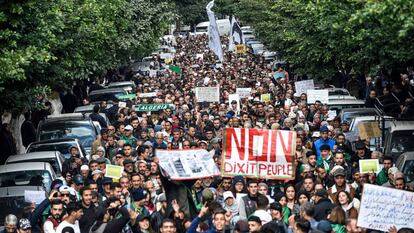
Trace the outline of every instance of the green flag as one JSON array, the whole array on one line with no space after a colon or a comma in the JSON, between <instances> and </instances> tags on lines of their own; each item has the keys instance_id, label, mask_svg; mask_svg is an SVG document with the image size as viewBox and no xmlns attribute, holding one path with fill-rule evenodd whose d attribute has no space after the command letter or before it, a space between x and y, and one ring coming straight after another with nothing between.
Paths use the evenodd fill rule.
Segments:
<instances>
[{"instance_id":1,"label":"green flag","mask_svg":"<svg viewBox=\"0 0 414 233\"><path fill-rule=\"evenodd\" d=\"M169 68L171 70L178 74L182 73L182 69L178 66L176 66L170 65Z\"/></svg>"}]
</instances>

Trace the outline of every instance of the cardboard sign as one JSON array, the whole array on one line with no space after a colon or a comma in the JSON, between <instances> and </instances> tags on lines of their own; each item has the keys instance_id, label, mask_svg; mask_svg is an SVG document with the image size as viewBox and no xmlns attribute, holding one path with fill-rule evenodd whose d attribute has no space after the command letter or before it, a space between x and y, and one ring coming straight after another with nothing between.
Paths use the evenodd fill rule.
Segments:
<instances>
[{"instance_id":1,"label":"cardboard sign","mask_svg":"<svg viewBox=\"0 0 414 233\"><path fill-rule=\"evenodd\" d=\"M204 54L200 53L201 54L196 54L196 59L200 59L200 57L202 61L204 57Z\"/></svg>"},{"instance_id":2,"label":"cardboard sign","mask_svg":"<svg viewBox=\"0 0 414 233\"><path fill-rule=\"evenodd\" d=\"M380 171L379 160L377 159L362 159L360 160L359 161L359 167L360 173L376 173L376 174Z\"/></svg>"},{"instance_id":3,"label":"cardboard sign","mask_svg":"<svg viewBox=\"0 0 414 233\"><path fill-rule=\"evenodd\" d=\"M242 175L248 177L254 177L258 178L263 177L267 179L276 179L289 180L295 178L295 167L294 160L296 133L292 131L272 130L251 129L243 128L228 128L224 130L223 142L222 171L222 176L229 176Z\"/></svg>"},{"instance_id":4,"label":"cardboard sign","mask_svg":"<svg viewBox=\"0 0 414 233\"><path fill-rule=\"evenodd\" d=\"M321 101L321 103L326 104L328 103L329 99L329 95L328 90L307 90L307 103L310 104L314 104L316 100L317 101Z\"/></svg>"},{"instance_id":5,"label":"cardboard sign","mask_svg":"<svg viewBox=\"0 0 414 233\"><path fill-rule=\"evenodd\" d=\"M156 154L159 159L159 165L167 174L172 180L176 180L197 179L206 177L217 176L221 174L215 163L213 158L214 154L214 150L212 150L212 153L202 149L193 149L189 150L156 150Z\"/></svg>"},{"instance_id":6,"label":"cardboard sign","mask_svg":"<svg viewBox=\"0 0 414 233\"><path fill-rule=\"evenodd\" d=\"M106 164L106 170L105 177L114 178L119 179L121 177L124 170L124 167L122 166L118 166L114 165Z\"/></svg>"},{"instance_id":7,"label":"cardboard sign","mask_svg":"<svg viewBox=\"0 0 414 233\"><path fill-rule=\"evenodd\" d=\"M157 96L157 92L150 92L148 93L141 93L137 96L141 98L146 98L155 97Z\"/></svg>"},{"instance_id":8,"label":"cardboard sign","mask_svg":"<svg viewBox=\"0 0 414 233\"><path fill-rule=\"evenodd\" d=\"M238 114L240 114L240 98L238 94L229 94L229 107ZM233 105L231 104L234 100L235 101L237 102L236 107L237 108L233 109Z\"/></svg>"},{"instance_id":9,"label":"cardboard sign","mask_svg":"<svg viewBox=\"0 0 414 233\"><path fill-rule=\"evenodd\" d=\"M163 110L170 109L174 110L175 109L175 105L173 104L139 104L133 106L133 109L138 112L147 112Z\"/></svg>"},{"instance_id":10,"label":"cardboard sign","mask_svg":"<svg viewBox=\"0 0 414 233\"><path fill-rule=\"evenodd\" d=\"M374 138L381 137L381 131L377 122L365 122L367 123L362 123L358 124L359 137L363 140L367 139L368 138Z\"/></svg>"},{"instance_id":11,"label":"cardboard sign","mask_svg":"<svg viewBox=\"0 0 414 233\"><path fill-rule=\"evenodd\" d=\"M265 94L261 94L260 99L261 102L270 102L271 98L271 94L269 93Z\"/></svg>"},{"instance_id":12,"label":"cardboard sign","mask_svg":"<svg viewBox=\"0 0 414 233\"><path fill-rule=\"evenodd\" d=\"M295 82L295 89L297 94L299 94L299 96L304 93L306 94L307 92L307 90L313 90L315 89L314 85L314 81L312 78L311 80L307 80L299 81Z\"/></svg>"},{"instance_id":13,"label":"cardboard sign","mask_svg":"<svg viewBox=\"0 0 414 233\"><path fill-rule=\"evenodd\" d=\"M250 97L252 89L253 88L236 88L236 94L239 94L239 97L242 98L246 98Z\"/></svg>"},{"instance_id":14,"label":"cardboard sign","mask_svg":"<svg viewBox=\"0 0 414 233\"><path fill-rule=\"evenodd\" d=\"M127 103L125 102L120 101L118 104L119 108L125 108L127 105Z\"/></svg>"},{"instance_id":15,"label":"cardboard sign","mask_svg":"<svg viewBox=\"0 0 414 233\"><path fill-rule=\"evenodd\" d=\"M27 190L25 190L24 193L24 198L25 202L31 203L34 202L38 205L39 204L44 200L46 199L46 195L45 191Z\"/></svg>"},{"instance_id":16,"label":"cardboard sign","mask_svg":"<svg viewBox=\"0 0 414 233\"><path fill-rule=\"evenodd\" d=\"M389 227L396 226L397 230L406 227L414 229L414 193L386 187L369 184L364 184L359 214L357 223L360 227L378 230L381 231L388 232Z\"/></svg>"},{"instance_id":17,"label":"cardboard sign","mask_svg":"<svg viewBox=\"0 0 414 233\"><path fill-rule=\"evenodd\" d=\"M198 102L219 102L220 100L220 96L219 87L196 87L195 90L196 97Z\"/></svg>"},{"instance_id":18,"label":"cardboard sign","mask_svg":"<svg viewBox=\"0 0 414 233\"><path fill-rule=\"evenodd\" d=\"M152 77L156 77L157 75L157 70L150 70L149 72L149 76Z\"/></svg>"},{"instance_id":19,"label":"cardboard sign","mask_svg":"<svg viewBox=\"0 0 414 233\"><path fill-rule=\"evenodd\" d=\"M235 51L237 54L242 54L246 53L246 46L243 44L238 44L240 45L236 45L235 48L236 48Z\"/></svg>"}]
</instances>

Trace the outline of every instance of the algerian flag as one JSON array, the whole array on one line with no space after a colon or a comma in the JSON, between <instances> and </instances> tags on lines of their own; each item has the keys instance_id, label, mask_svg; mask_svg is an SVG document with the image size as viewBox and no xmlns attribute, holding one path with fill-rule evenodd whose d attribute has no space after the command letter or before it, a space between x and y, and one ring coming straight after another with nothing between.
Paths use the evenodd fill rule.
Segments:
<instances>
[{"instance_id":1,"label":"algerian flag","mask_svg":"<svg viewBox=\"0 0 414 233\"><path fill-rule=\"evenodd\" d=\"M230 51L234 51L236 43L239 44L243 44L242 33L242 32L234 16L232 16L231 21L231 28L229 36L229 43L228 50Z\"/></svg>"},{"instance_id":2,"label":"algerian flag","mask_svg":"<svg viewBox=\"0 0 414 233\"><path fill-rule=\"evenodd\" d=\"M178 74L182 73L182 69L178 66L175 66L171 65L170 64L169 69Z\"/></svg>"}]
</instances>

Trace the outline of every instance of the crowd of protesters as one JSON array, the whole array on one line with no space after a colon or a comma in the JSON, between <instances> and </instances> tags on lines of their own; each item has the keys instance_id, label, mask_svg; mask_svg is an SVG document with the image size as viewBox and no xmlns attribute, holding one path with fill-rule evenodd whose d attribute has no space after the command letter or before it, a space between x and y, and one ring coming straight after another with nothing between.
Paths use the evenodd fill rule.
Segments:
<instances>
[{"instance_id":1,"label":"crowd of protesters","mask_svg":"<svg viewBox=\"0 0 414 233\"><path fill-rule=\"evenodd\" d=\"M71 158L63 162L62 177L54 181L48 198L38 205L32 205L23 216L7 215L4 232L85 233L119 232L130 233L260 232L296 233L317 232L353 233L378 231L358 227L357 223L362 191L365 183L411 191L412 187L406 183L403 173L393 166L393 158L376 151L369 151L369 141L357 141L354 145L348 141L345 134L349 129L349 123L328 115L329 107L318 102L306 104L306 93L295 93L294 80L282 66L269 63L262 56L249 53L240 55L226 51L223 64L217 66L216 57L208 48L208 39L206 35L180 37L162 42L175 47L176 51L172 64L181 68L183 72L159 71L156 77L130 72L122 78L136 82L136 93L158 92L156 97L136 99L127 103L127 107L120 108L117 101L112 101L113 107L107 108L107 102L102 102L94 108L95 118L104 128L93 144L90 161L80 157L78 149L74 147L70 149ZM247 179L241 176L227 177L208 177L203 179L182 181L172 180L160 168L156 155L158 149L172 149L177 150L199 148L214 152L214 160L219 168L222 163L222 129L236 127L295 131L297 135L295 157L295 180ZM197 86L220 86L220 103L197 102L193 89ZM73 109L73 105L89 102L85 91L78 85L65 96L64 109ZM159 103L174 104L176 108L152 112L135 112L131 106L140 103ZM376 158L382 162L382 170L378 173L359 173L358 160ZM236 102L229 103L228 96L241 87L252 88L251 97L241 99L239 113ZM106 164L124 166L123 177L116 179L105 177ZM374 90L383 91L393 84L382 87L360 88L367 100ZM150 66L155 69L165 65L157 56ZM272 93L270 102L260 102L260 94ZM95 113L105 113L110 121L109 125ZM398 229L398 232L414 232L408 229ZM397 229L393 228L388 231L395 233ZM118 81L119 77L112 77L113 81ZM100 84L94 83L95 89ZM224 37L223 44L228 43Z\"/></svg>"}]
</instances>

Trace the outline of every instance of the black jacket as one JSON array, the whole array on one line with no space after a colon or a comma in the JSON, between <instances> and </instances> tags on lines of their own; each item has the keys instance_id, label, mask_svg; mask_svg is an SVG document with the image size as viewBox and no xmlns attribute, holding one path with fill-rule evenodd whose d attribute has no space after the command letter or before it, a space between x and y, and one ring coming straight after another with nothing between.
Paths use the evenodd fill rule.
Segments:
<instances>
[{"instance_id":1,"label":"black jacket","mask_svg":"<svg viewBox=\"0 0 414 233\"><path fill-rule=\"evenodd\" d=\"M107 128L107 123L104 118L105 117L103 117L98 113L91 113L90 116L89 116L92 121L98 121L101 127L103 128Z\"/></svg>"}]
</instances>

